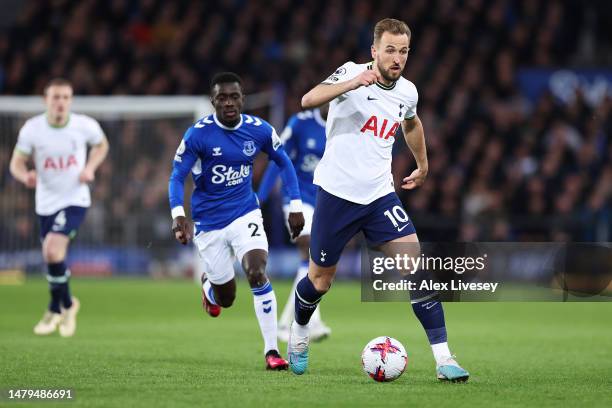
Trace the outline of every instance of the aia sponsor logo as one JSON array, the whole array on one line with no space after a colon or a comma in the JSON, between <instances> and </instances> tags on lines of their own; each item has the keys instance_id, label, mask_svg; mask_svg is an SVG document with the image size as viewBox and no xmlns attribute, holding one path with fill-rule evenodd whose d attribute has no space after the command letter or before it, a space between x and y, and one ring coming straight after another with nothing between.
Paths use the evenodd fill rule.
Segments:
<instances>
[{"instance_id":1,"label":"aia sponsor logo","mask_svg":"<svg viewBox=\"0 0 612 408\"><path fill-rule=\"evenodd\" d=\"M78 163L74 155L70 155L67 157L49 157L45 158L43 167L45 171L49 169L58 170L68 170L71 166L78 167Z\"/></svg>"},{"instance_id":2,"label":"aia sponsor logo","mask_svg":"<svg viewBox=\"0 0 612 408\"><path fill-rule=\"evenodd\" d=\"M361 133L372 132L374 137L382 138L386 140L394 136L400 126L400 122L395 122L390 126L388 119L380 119L373 115L367 121L361 129Z\"/></svg>"}]
</instances>

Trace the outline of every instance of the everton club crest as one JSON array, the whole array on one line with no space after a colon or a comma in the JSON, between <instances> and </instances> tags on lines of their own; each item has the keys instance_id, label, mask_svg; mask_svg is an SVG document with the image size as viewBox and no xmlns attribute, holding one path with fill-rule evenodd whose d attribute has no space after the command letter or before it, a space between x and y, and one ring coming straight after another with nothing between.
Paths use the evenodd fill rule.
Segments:
<instances>
[{"instance_id":1,"label":"everton club crest","mask_svg":"<svg viewBox=\"0 0 612 408\"><path fill-rule=\"evenodd\" d=\"M254 141L250 140L252 141L245 141L243 147L243 153L244 153L248 156L252 156L256 151Z\"/></svg>"}]
</instances>

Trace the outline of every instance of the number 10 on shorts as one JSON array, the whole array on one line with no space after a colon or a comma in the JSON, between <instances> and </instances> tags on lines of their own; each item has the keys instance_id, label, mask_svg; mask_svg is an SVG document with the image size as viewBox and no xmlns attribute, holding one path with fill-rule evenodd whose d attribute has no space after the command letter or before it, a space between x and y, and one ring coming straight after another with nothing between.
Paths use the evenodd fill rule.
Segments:
<instances>
[{"instance_id":1,"label":"number 10 on shorts","mask_svg":"<svg viewBox=\"0 0 612 408\"><path fill-rule=\"evenodd\" d=\"M405 223L409 221L409 217L405 211L401 206L397 205L390 210L387 210L383 213L391 222L395 228L398 228L398 232L402 230L399 227L399 223Z\"/></svg>"}]
</instances>

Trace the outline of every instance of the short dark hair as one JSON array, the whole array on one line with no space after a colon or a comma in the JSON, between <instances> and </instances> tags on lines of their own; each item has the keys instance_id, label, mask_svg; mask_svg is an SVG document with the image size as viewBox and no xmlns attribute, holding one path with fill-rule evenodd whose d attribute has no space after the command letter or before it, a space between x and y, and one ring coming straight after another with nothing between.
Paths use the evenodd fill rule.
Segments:
<instances>
[{"instance_id":1,"label":"short dark hair","mask_svg":"<svg viewBox=\"0 0 612 408\"><path fill-rule=\"evenodd\" d=\"M408 26L405 22L395 19L389 18L385 18L377 23L374 29L374 43L378 44L384 32L389 32L392 34L406 34L410 40L411 32Z\"/></svg>"},{"instance_id":2,"label":"short dark hair","mask_svg":"<svg viewBox=\"0 0 612 408\"><path fill-rule=\"evenodd\" d=\"M72 87L72 83L68 80L64 78L57 77L52 79L45 85L43 92L43 95L46 95L47 92L50 87L55 86L68 86Z\"/></svg>"},{"instance_id":3,"label":"short dark hair","mask_svg":"<svg viewBox=\"0 0 612 408\"><path fill-rule=\"evenodd\" d=\"M240 77L236 74L232 72L222 72L214 75L211 81L210 86L211 91L215 85L222 83L233 83L235 82L242 86L242 81Z\"/></svg>"}]
</instances>

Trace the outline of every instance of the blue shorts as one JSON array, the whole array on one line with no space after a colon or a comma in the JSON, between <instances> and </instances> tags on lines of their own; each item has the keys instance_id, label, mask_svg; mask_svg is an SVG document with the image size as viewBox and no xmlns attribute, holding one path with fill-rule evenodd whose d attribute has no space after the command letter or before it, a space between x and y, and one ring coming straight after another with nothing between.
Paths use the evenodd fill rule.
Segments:
<instances>
[{"instance_id":1,"label":"blue shorts","mask_svg":"<svg viewBox=\"0 0 612 408\"><path fill-rule=\"evenodd\" d=\"M325 267L333 266L337 263L347 242L361 230L370 245L375 246L415 233L415 228L405 211L396 193L391 193L378 199L367 205L358 204L337 197L319 188L317 196L311 232L310 249L311 259L318 265Z\"/></svg>"},{"instance_id":2,"label":"blue shorts","mask_svg":"<svg viewBox=\"0 0 612 408\"><path fill-rule=\"evenodd\" d=\"M47 216L39 216L40 228L40 236L42 241L49 232L59 233L66 235L70 238L74 238L80 225L84 219L88 208L75 206L70 206Z\"/></svg>"}]
</instances>

